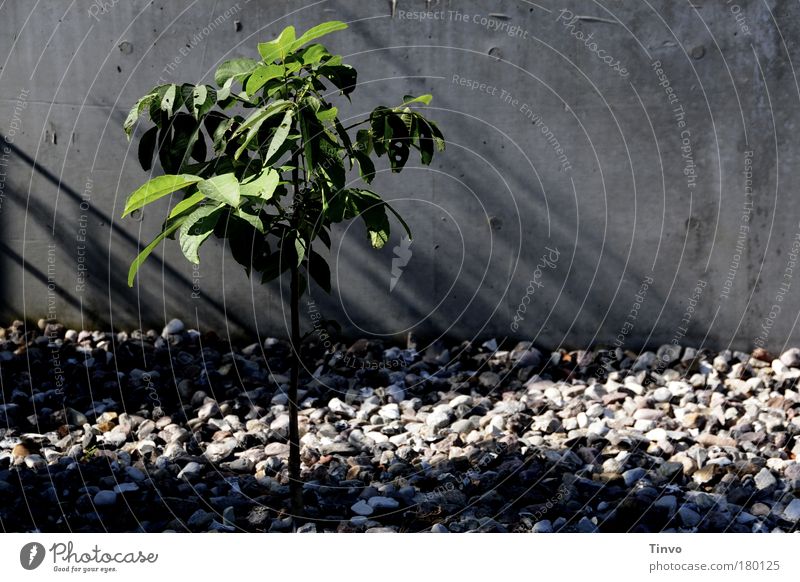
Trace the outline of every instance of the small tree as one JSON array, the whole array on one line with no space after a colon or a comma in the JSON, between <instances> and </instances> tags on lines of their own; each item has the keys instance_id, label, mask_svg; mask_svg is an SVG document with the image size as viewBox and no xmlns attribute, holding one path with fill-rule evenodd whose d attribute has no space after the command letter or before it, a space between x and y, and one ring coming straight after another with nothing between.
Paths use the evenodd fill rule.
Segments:
<instances>
[{"instance_id":1,"label":"small tree","mask_svg":"<svg viewBox=\"0 0 800 582\"><path fill-rule=\"evenodd\" d=\"M259 272L263 284L289 271L292 350L289 397L289 469L292 512L302 512L297 395L300 360L299 300L306 289L309 275L325 292L330 292L330 270L318 244L331 248L330 225L361 216L373 247L380 248L389 240L390 226L387 211L393 214L411 237L407 223L376 193L364 188L347 187L348 172L357 166L361 181L370 184L376 172L372 157L387 155L391 172L401 172L413 148L418 150L422 164L430 164L435 151L446 147L438 127L411 106L430 103L431 96L405 97L398 107L377 107L365 118L345 125L328 99L326 82L347 99L356 87L357 71L320 44L308 44L322 36L348 27L334 20L315 26L298 38L290 25L274 40L257 45L261 59L240 58L223 62L214 75L218 89L208 85L174 84L159 85L137 101L123 125L129 138L138 118L146 111L154 125L141 136L138 153L143 170L150 171L155 153L165 174L148 181L128 197L122 217L177 191L184 191L184 198L172 207L159 235L133 260L127 280L131 287L140 265L164 239L177 237L186 259L199 265L198 248L213 234L226 240L234 258L249 274ZM358 127L354 140L347 132Z\"/></svg>"}]
</instances>

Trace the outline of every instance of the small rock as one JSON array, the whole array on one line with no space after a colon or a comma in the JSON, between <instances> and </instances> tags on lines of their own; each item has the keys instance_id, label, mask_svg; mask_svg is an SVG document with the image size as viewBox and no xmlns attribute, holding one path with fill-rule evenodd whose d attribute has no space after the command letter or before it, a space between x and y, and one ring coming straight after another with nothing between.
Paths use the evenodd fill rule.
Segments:
<instances>
[{"instance_id":1,"label":"small rock","mask_svg":"<svg viewBox=\"0 0 800 582\"><path fill-rule=\"evenodd\" d=\"M765 467L755 475L754 482L758 490L768 490L774 488L777 484L777 480L770 470Z\"/></svg>"},{"instance_id":2,"label":"small rock","mask_svg":"<svg viewBox=\"0 0 800 582\"><path fill-rule=\"evenodd\" d=\"M796 368L800 367L800 348L792 348L780 355L780 361L787 366L791 368Z\"/></svg>"},{"instance_id":3,"label":"small rock","mask_svg":"<svg viewBox=\"0 0 800 582\"><path fill-rule=\"evenodd\" d=\"M363 516L369 516L374 512L374 508L365 501L364 500L360 500L351 506L351 510L358 515Z\"/></svg>"},{"instance_id":4,"label":"small rock","mask_svg":"<svg viewBox=\"0 0 800 582\"><path fill-rule=\"evenodd\" d=\"M658 402L669 402L672 397L672 392L668 388L664 387L660 387L655 390L652 395L654 399Z\"/></svg>"},{"instance_id":5,"label":"small rock","mask_svg":"<svg viewBox=\"0 0 800 582\"><path fill-rule=\"evenodd\" d=\"M399 507L399 502L396 500L388 497L380 496L374 496L369 499L368 503L372 508L377 509L389 509L387 510L395 509Z\"/></svg>"},{"instance_id":6,"label":"small rock","mask_svg":"<svg viewBox=\"0 0 800 582\"><path fill-rule=\"evenodd\" d=\"M216 402L211 401L205 403L198 409L197 416L200 420L207 420L211 418L220 416L220 408Z\"/></svg>"},{"instance_id":7,"label":"small rock","mask_svg":"<svg viewBox=\"0 0 800 582\"><path fill-rule=\"evenodd\" d=\"M117 499L117 495L114 491L108 490L101 490L93 497L93 502L96 507L107 507L115 505Z\"/></svg>"},{"instance_id":8,"label":"small rock","mask_svg":"<svg viewBox=\"0 0 800 582\"><path fill-rule=\"evenodd\" d=\"M684 526L691 528L695 528L701 521L701 516L696 512L690 508L685 506L683 506L678 510L678 514Z\"/></svg>"},{"instance_id":9,"label":"small rock","mask_svg":"<svg viewBox=\"0 0 800 582\"><path fill-rule=\"evenodd\" d=\"M349 418L353 418L356 414L355 409L351 406L345 403L338 398L333 398L328 402L328 407L331 411L335 413L340 414Z\"/></svg>"},{"instance_id":10,"label":"small rock","mask_svg":"<svg viewBox=\"0 0 800 582\"><path fill-rule=\"evenodd\" d=\"M692 479L699 484L704 484L712 481L716 475L719 469L719 466L715 464L708 464L703 467L699 469L692 475Z\"/></svg>"},{"instance_id":11,"label":"small rock","mask_svg":"<svg viewBox=\"0 0 800 582\"><path fill-rule=\"evenodd\" d=\"M182 470L178 474L178 479L193 479L199 476L202 470L202 466L199 462L191 461L184 466Z\"/></svg>"},{"instance_id":12,"label":"small rock","mask_svg":"<svg viewBox=\"0 0 800 582\"><path fill-rule=\"evenodd\" d=\"M167 340L170 335L180 334L184 329L184 323L179 319L171 319L163 329L162 333L162 337Z\"/></svg>"},{"instance_id":13,"label":"small rock","mask_svg":"<svg viewBox=\"0 0 800 582\"><path fill-rule=\"evenodd\" d=\"M678 504L677 498L673 495L666 495L657 499L653 504L656 507L666 510L669 515L675 514Z\"/></svg>"},{"instance_id":14,"label":"small rock","mask_svg":"<svg viewBox=\"0 0 800 582\"><path fill-rule=\"evenodd\" d=\"M266 445L264 451L266 456L271 457L288 457L289 453L290 446L288 443L274 442Z\"/></svg>"},{"instance_id":15,"label":"small rock","mask_svg":"<svg viewBox=\"0 0 800 582\"><path fill-rule=\"evenodd\" d=\"M772 511L770 507L764 503L755 503L751 506L750 511L751 514L758 517L765 517L770 515Z\"/></svg>"},{"instance_id":16,"label":"small rock","mask_svg":"<svg viewBox=\"0 0 800 582\"><path fill-rule=\"evenodd\" d=\"M439 405L430 413L426 419L426 424L436 430L443 428L450 424L452 417L452 410L446 405Z\"/></svg>"},{"instance_id":17,"label":"small rock","mask_svg":"<svg viewBox=\"0 0 800 582\"><path fill-rule=\"evenodd\" d=\"M667 436L667 431L662 428L658 427L651 430L646 433L645 437L652 442L660 442L666 440Z\"/></svg>"},{"instance_id":18,"label":"small rock","mask_svg":"<svg viewBox=\"0 0 800 582\"><path fill-rule=\"evenodd\" d=\"M713 359L712 366L717 372L724 373L728 372L730 368L728 361L724 356L718 355Z\"/></svg>"},{"instance_id":19,"label":"small rock","mask_svg":"<svg viewBox=\"0 0 800 582\"><path fill-rule=\"evenodd\" d=\"M501 377L495 372L488 371L482 373L479 377L479 384L485 388L491 389L497 386L501 382Z\"/></svg>"},{"instance_id":20,"label":"small rock","mask_svg":"<svg viewBox=\"0 0 800 582\"><path fill-rule=\"evenodd\" d=\"M631 487L634 485L646 475L646 470L640 467L637 467L624 472L622 476L627 487Z\"/></svg>"},{"instance_id":21,"label":"small rock","mask_svg":"<svg viewBox=\"0 0 800 582\"><path fill-rule=\"evenodd\" d=\"M139 486L135 483L124 482L126 483L121 483L115 486L113 490L115 493L120 494L135 492L139 490Z\"/></svg>"},{"instance_id":22,"label":"small rock","mask_svg":"<svg viewBox=\"0 0 800 582\"><path fill-rule=\"evenodd\" d=\"M221 462L231 455L236 447L236 440L231 438L232 439L227 439L221 442L213 442L206 447L205 456L213 463Z\"/></svg>"},{"instance_id":23,"label":"small rock","mask_svg":"<svg viewBox=\"0 0 800 582\"><path fill-rule=\"evenodd\" d=\"M788 521L795 522L800 521L800 499L795 498L786 506L782 513L782 517Z\"/></svg>"},{"instance_id":24,"label":"small rock","mask_svg":"<svg viewBox=\"0 0 800 582\"><path fill-rule=\"evenodd\" d=\"M553 533L553 523L549 520L545 519L537 522L534 524L531 531L534 533Z\"/></svg>"},{"instance_id":25,"label":"small rock","mask_svg":"<svg viewBox=\"0 0 800 582\"><path fill-rule=\"evenodd\" d=\"M213 520L213 515L201 509L197 509L186 522L190 529L197 531L205 530L209 526Z\"/></svg>"}]
</instances>

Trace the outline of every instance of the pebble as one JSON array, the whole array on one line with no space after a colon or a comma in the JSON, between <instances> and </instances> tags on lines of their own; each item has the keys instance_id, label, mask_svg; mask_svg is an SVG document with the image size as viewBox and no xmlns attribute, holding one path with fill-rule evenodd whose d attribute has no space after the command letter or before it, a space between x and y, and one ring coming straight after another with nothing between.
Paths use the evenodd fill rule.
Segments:
<instances>
[{"instance_id":1,"label":"pebble","mask_svg":"<svg viewBox=\"0 0 800 582\"><path fill-rule=\"evenodd\" d=\"M236 447L236 441L233 439L226 439L225 441L212 443L207 446L205 452L205 456L213 463L217 463L223 461L231 455Z\"/></svg>"},{"instance_id":2,"label":"pebble","mask_svg":"<svg viewBox=\"0 0 800 582\"><path fill-rule=\"evenodd\" d=\"M171 319L163 329L162 333L162 337L166 339L171 335L180 334L184 329L184 323L179 319Z\"/></svg>"},{"instance_id":3,"label":"pebble","mask_svg":"<svg viewBox=\"0 0 800 582\"><path fill-rule=\"evenodd\" d=\"M112 506L116 504L117 497L117 493L113 491L109 490L101 490L95 494L93 498L93 502L96 507L102 508Z\"/></svg>"},{"instance_id":4,"label":"pebble","mask_svg":"<svg viewBox=\"0 0 800 582\"><path fill-rule=\"evenodd\" d=\"M139 490L139 486L135 483L120 483L114 487L113 492L119 494L130 493L135 492Z\"/></svg>"},{"instance_id":5,"label":"pebble","mask_svg":"<svg viewBox=\"0 0 800 582\"><path fill-rule=\"evenodd\" d=\"M625 471L622 476L627 487L631 487L643 478L646 474L646 470L639 467Z\"/></svg>"},{"instance_id":6,"label":"pebble","mask_svg":"<svg viewBox=\"0 0 800 582\"><path fill-rule=\"evenodd\" d=\"M765 490L773 488L777 485L777 480L770 470L766 468L762 468L756 475L754 479L755 485L758 490Z\"/></svg>"},{"instance_id":7,"label":"pebble","mask_svg":"<svg viewBox=\"0 0 800 582\"><path fill-rule=\"evenodd\" d=\"M186 479L190 480L199 477L202 470L202 466L199 462L191 461L185 465L181 471L177 475L179 479Z\"/></svg>"},{"instance_id":8,"label":"pebble","mask_svg":"<svg viewBox=\"0 0 800 582\"><path fill-rule=\"evenodd\" d=\"M677 498L673 495L666 495L659 498L653 503L654 507L658 507L667 511L670 516L675 513L678 506L678 502Z\"/></svg>"},{"instance_id":9,"label":"pebble","mask_svg":"<svg viewBox=\"0 0 800 582\"><path fill-rule=\"evenodd\" d=\"M673 396L671 391L665 387L661 387L656 389L653 393L653 397L656 402L669 402Z\"/></svg>"},{"instance_id":10,"label":"pebble","mask_svg":"<svg viewBox=\"0 0 800 582\"><path fill-rule=\"evenodd\" d=\"M362 516L368 516L372 514L375 510L375 508L364 500L360 500L351 506L351 511L356 514Z\"/></svg>"},{"instance_id":11,"label":"pebble","mask_svg":"<svg viewBox=\"0 0 800 582\"><path fill-rule=\"evenodd\" d=\"M372 508L377 509L395 509L399 507L399 502L392 498L381 496L374 496L369 499L368 503Z\"/></svg>"},{"instance_id":12,"label":"pebble","mask_svg":"<svg viewBox=\"0 0 800 582\"><path fill-rule=\"evenodd\" d=\"M681 520L682 524L686 527L690 528L694 528L698 526L702 519L700 515L695 511L685 506L683 506L678 509L678 514Z\"/></svg>"},{"instance_id":13,"label":"pebble","mask_svg":"<svg viewBox=\"0 0 800 582\"><path fill-rule=\"evenodd\" d=\"M782 513L782 517L788 521L795 523L800 521L800 499L795 498L785 507Z\"/></svg>"},{"instance_id":14,"label":"pebble","mask_svg":"<svg viewBox=\"0 0 800 582\"><path fill-rule=\"evenodd\" d=\"M21 352L41 363L60 347L66 378L92 376L92 392L80 383L70 387L66 401L47 388L53 380L46 365L29 367L30 378L17 378L11 365L0 408L0 520L9 531L58 530L57 512L42 513L36 523L13 502L24 482L34 507L48 507L59 498L75 531L96 529L100 509L118 507L122 495L130 508L107 523L114 531L337 531L597 531L629 531L631 518L643 532L670 529L789 531L800 519L800 466L786 455L800 455L798 408L800 393L792 384L800 364L800 349L782 354L700 351L669 346L635 356L620 350L541 353L527 341L516 346L441 342L424 354L377 339L358 340L347 353L355 365L341 366L345 345L319 351L318 338L308 337L299 397L304 496L315 511L314 521L288 518L288 343L275 339L238 346L171 321L161 333L151 330L115 333L66 330L45 322L45 329L64 336L64 342L26 336L22 322L0 330L0 361L13 363ZM376 371L365 364L383 359L399 364ZM507 499L516 499L520 510L507 511ZM603 357L604 375L595 374Z\"/></svg>"},{"instance_id":15,"label":"pebble","mask_svg":"<svg viewBox=\"0 0 800 582\"><path fill-rule=\"evenodd\" d=\"M435 430L443 428L449 425L452 419L452 410L446 405L440 405L435 408L428 416L425 421L427 425Z\"/></svg>"},{"instance_id":16,"label":"pebble","mask_svg":"<svg viewBox=\"0 0 800 582\"><path fill-rule=\"evenodd\" d=\"M553 533L553 523L549 520L545 519L539 521L534 524L531 531L534 533Z\"/></svg>"},{"instance_id":17,"label":"pebble","mask_svg":"<svg viewBox=\"0 0 800 582\"><path fill-rule=\"evenodd\" d=\"M791 348L780 355L780 361L788 367L793 368L800 368L800 348Z\"/></svg>"}]
</instances>

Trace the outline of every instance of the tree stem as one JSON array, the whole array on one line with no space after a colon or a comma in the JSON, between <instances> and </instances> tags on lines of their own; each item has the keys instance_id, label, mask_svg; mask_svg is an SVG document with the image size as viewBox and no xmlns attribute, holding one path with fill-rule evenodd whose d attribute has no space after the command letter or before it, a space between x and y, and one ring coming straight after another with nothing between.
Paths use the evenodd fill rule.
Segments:
<instances>
[{"instance_id":1,"label":"tree stem","mask_svg":"<svg viewBox=\"0 0 800 582\"><path fill-rule=\"evenodd\" d=\"M298 387L300 364L300 345L301 341L299 321L300 277L298 262L293 260L291 268L290 296L291 326L291 342L292 352L289 394L289 470L291 507L292 513L296 516L302 515L303 511L299 433L298 408ZM295 232L297 227L300 187L297 167L298 165L299 152L295 151L293 155L293 163L292 178L294 193L295 212L291 219Z\"/></svg>"},{"instance_id":2,"label":"tree stem","mask_svg":"<svg viewBox=\"0 0 800 582\"><path fill-rule=\"evenodd\" d=\"M289 394L289 468L291 507L293 514L297 516L302 515L303 510L302 487L300 468L300 454L298 408L298 386L300 363L299 293L299 267L294 263L291 269L290 307L291 311L291 337L292 353Z\"/></svg>"}]
</instances>

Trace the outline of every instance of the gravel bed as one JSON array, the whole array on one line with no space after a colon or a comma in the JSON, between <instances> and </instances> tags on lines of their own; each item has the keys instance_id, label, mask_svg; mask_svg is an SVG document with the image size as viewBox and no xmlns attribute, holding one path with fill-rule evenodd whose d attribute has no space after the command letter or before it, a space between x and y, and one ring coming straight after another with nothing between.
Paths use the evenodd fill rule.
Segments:
<instances>
[{"instance_id":1,"label":"gravel bed","mask_svg":"<svg viewBox=\"0 0 800 582\"><path fill-rule=\"evenodd\" d=\"M75 331L56 323L0 328L0 526L3 531L65 531L474 532L646 532L669 531L787 532L796 529L800 514L800 441L799 348L774 356L764 351L718 353L673 345L641 353L606 350L543 353L525 342L498 346L496 341L433 345L424 350L363 339L326 352L317 333L304 340L300 397L305 516L289 514L287 385L290 347L273 337L250 345L233 346L212 332L200 333L173 319L162 331L132 332Z\"/></svg>"}]
</instances>

